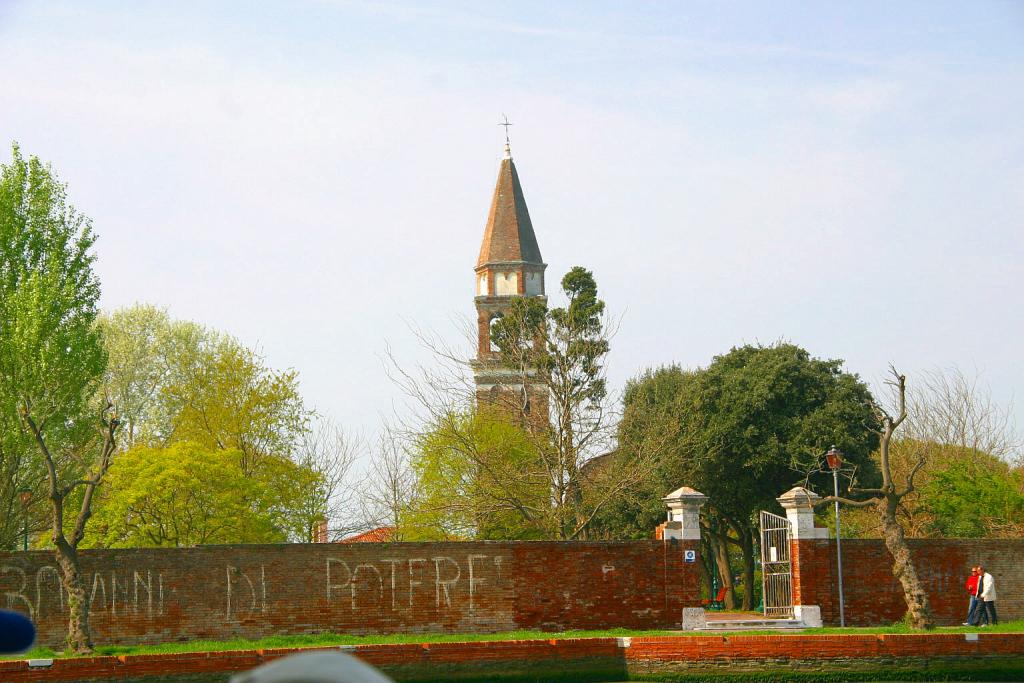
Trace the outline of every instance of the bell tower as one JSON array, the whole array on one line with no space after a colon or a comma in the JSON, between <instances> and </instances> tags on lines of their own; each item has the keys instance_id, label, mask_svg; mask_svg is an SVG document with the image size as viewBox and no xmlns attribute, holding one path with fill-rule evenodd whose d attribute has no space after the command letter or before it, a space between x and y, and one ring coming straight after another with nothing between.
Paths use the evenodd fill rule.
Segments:
<instances>
[{"instance_id":1,"label":"bell tower","mask_svg":"<svg viewBox=\"0 0 1024 683\"><path fill-rule=\"evenodd\" d=\"M501 365L498 352L491 342L491 325L507 311L513 297L537 297L546 300L544 275L546 267L540 252L509 145L506 140L504 157L501 163L478 260L475 267L476 287L475 303L478 325L478 345L476 358L473 364L478 405L491 404L522 405L524 394L528 399L529 413L546 423L548 406L547 389L540 384L532 384L519 373Z\"/></svg>"}]
</instances>

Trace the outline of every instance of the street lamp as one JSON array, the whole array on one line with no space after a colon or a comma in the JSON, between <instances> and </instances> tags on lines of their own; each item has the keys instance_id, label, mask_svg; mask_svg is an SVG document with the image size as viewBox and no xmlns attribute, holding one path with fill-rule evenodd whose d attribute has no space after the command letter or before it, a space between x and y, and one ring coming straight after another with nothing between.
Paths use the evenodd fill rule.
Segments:
<instances>
[{"instance_id":1,"label":"street lamp","mask_svg":"<svg viewBox=\"0 0 1024 683\"><path fill-rule=\"evenodd\" d=\"M23 509L23 550L28 551L28 508L31 502L33 495L32 489L22 488L17 492Z\"/></svg>"},{"instance_id":2,"label":"street lamp","mask_svg":"<svg viewBox=\"0 0 1024 683\"><path fill-rule=\"evenodd\" d=\"M840 507L838 499L839 494L838 481L838 474L843 462L843 454L833 445L826 454L826 459L828 466L832 472L834 481L835 511L838 581L840 623L841 627L845 627L842 560L841 547L840 518Z\"/></svg>"}]
</instances>

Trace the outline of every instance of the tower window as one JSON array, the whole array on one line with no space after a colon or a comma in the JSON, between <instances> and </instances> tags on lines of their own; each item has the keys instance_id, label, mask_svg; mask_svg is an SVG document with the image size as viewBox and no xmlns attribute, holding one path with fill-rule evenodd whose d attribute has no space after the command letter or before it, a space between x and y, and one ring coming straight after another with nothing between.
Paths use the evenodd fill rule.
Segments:
<instances>
[{"instance_id":1,"label":"tower window","mask_svg":"<svg viewBox=\"0 0 1024 683\"><path fill-rule=\"evenodd\" d=\"M490 350L494 352L499 352L500 350L495 343L494 338L495 326L498 320L502 319L502 314L497 312L491 319L489 325L489 342Z\"/></svg>"},{"instance_id":2,"label":"tower window","mask_svg":"<svg viewBox=\"0 0 1024 683\"><path fill-rule=\"evenodd\" d=\"M498 273L496 277L495 286L495 294L501 296L512 296L518 294L518 273L514 272L509 272L505 273Z\"/></svg>"},{"instance_id":3,"label":"tower window","mask_svg":"<svg viewBox=\"0 0 1024 683\"><path fill-rule=\"evenodd\" d=\"M543 294L543 289L541 275L535 272L525 273L525 294L531 296Z\"/></svg>"}]
</instances>

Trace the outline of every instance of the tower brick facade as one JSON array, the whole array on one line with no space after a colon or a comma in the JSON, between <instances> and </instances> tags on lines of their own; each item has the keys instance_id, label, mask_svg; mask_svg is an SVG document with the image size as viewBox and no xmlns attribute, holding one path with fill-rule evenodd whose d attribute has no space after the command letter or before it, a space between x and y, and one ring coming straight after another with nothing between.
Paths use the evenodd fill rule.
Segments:
<instances>
[{"instance_id":1,"label":"tower brick facade","mask_svg":"<svg viewBox=\"0 0 1024 683\"><path fill-rule=\"evenodd\" d=\"M475 270L476 284L475 306L477 311L478 335L477 355L473 362L478 406L491 405L517 412L525 406L529 415L547 424L548 392L546 386L530 379L532 372L522 373L501 364L498 351L491 343L491 327L508 309L512 300L517 297L536 297L546 301L544 273L546 268L539 249L517 172L508 145L506 145Z\"/></svg>"}]
</instances>

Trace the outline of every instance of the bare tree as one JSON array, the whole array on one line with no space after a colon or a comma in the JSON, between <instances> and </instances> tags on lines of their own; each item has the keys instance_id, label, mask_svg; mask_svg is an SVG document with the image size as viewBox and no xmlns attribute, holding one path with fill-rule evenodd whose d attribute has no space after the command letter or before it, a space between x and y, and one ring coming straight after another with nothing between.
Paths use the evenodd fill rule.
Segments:
<instances>
[{"instance_id":1,"label":"bare tree","mask_svg":"<svg viewBox=\"0 0 1024 683\"><path fill-rule=\"evenodd\" d=\"M1014 422L1012 404L1002 405L996 401L978 373L968 376L957 367L945 371L937 369L923 373L917 378L920 388L908 394L908 420L902 438L953 446L966 450L982 452L1010 462L1021 457L1023 442Z\"/></svg>"},{"instance_id":2,"label":"bare tree","mask_svg":"<svg viewBox=\"0 0 1024 683\"><path fill-rule=\"evenodd\" d=\"M955 367L948 369L933 369L912 377L912 385L907 391L907 419L889 447L889 465L894 479L905 479L921 457L925 462L915 476L915 489L900 499L896 515L908 537L936 536L936 518L924 494L935 474L966 459L997 465L1000 461L1012 466L1021 461L1023 443L1013 419L1012 403L1002 404L995 400L979 372L969 375ZM864 536L882 533L881 519L869 509L862 512L854 511L845 530ZM1011 520L992 517L984 520L991 536L1014 537L1021 525Z\"/></svg>"},{"instance_id":3,"label":"bare tree","mask_svg":"<svg viewBox=\"0 0 1024 683\"><path fill-rule=\"evenodd\" d=\"M913 628L922 629L934 629L935 623L928 597L919 577L898 516L900 501L915 491L915 477L927 463L927 447L919 449L903 482L897 483L893 475L890 450L895 432L908 419L906 378L891 367L892 379L886 382L895 392L895 415L876 402L873 406L879 426L881 486L877 488L859 488L851 486L850 493L855 499L838 496L829 496L820 500L819 506L837 501L842 504L860 508L873 506L878 513L886 546L893 558L893 574L901 584Z\"/></svg>"},{"instance_id":4,"label":"bare tree","mask_svg":"<svg viewBox=\"0 0 1024 683\"><path fill-rule=\"evenodd\" d=\"M415 498L415 479L406 445L390 425L385 424L379 438L376 452L371 462L368 474L361 487L361 518L366 528L391 527L395 529L393 540L403 540L403 517Z\"/></svg>"},{"instance_id":5,"label":"bare tree","mask_svg":"<svg viewBox=\"0 0 1024 683\"><path fill-rule=\"evenodd\" d=\"M298 464L319 475L319 482L307 500L307 541L316 541L316 525L326 522L329 540L337 540L362 527L358 497L359 484L354 479L354 467L363 449L362 439L348 434L341 426L328 419L321 419L301 435L297 449L296 458Z\"/></svg>"},{"instance_id":6,"label":"bare tree","mask_svg":"<svg viewBox=\"0 0 1024 683\"><path fill-rule=\"evenodd\" d=\"M86 525L92 514L92 504L96 490L109 469L112 456L117 447L116 436L119 424L117 416L112 413L112 405L108 403L104 411L99 444L87 443L81 449L67 448L56 452L51 450L41 427L27 404L22 410L22 417L43 456L47 475L47 493L51 508L52 540L56 549L56 557L62 571L62 582L68 596L69 616L68 646L77 653L91 652L93 647L89 627L90 600L83 580L78 552L79 543L84 539ZM76 517L70 528L70 534L66 533L65 514L67 504L79 488L83 490Z\"/></svg>"}]
</instances>

